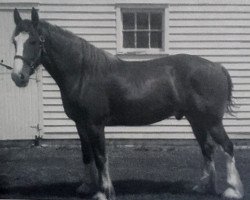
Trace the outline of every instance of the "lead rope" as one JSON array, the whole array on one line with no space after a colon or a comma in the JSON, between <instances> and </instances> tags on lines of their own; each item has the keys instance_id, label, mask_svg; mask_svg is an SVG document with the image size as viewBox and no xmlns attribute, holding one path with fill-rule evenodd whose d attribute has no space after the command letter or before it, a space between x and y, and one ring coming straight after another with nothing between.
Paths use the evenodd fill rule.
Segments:
<instances>
[{"instance_id":1,"label":"lead rope","mask_svg":"<svg viewBox=\"0 0 250 200\"><path fill-rule=\"evenodd\" d=\"M3 60L1 60L0 65L4 67L9 70L10 70L14 69L12 67L8 65L3 63Z\"/></svg>"}]
</instances>

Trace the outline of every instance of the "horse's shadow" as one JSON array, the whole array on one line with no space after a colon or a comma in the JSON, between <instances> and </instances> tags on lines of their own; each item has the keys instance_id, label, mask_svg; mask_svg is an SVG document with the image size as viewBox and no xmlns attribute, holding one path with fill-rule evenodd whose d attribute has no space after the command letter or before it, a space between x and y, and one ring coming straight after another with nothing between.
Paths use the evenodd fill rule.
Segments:
<instances>
[{"instance_id":1,"label":"horse's shadow","mask_svg":"<svg viewBox=\"0 0 250 200\"><path fill-rule=\"evenodd\" d=\"M174 182L170 182L162 181L164 182L159 182L148 180L129 180L118 180L113 182L117 196L131 194L161 194L165 193L178 194L188 194L192 193L191 182L180 181ZM31 186L20 186L4 188L0 188L0 197L3 195L12 196L10 197L17 195L19 198L20 196L27 197L68 197L76 197L76 188L82 183L78 182L70 182L68 183L59 183L47 184Z\"/></svg>"},{"instance_id":2,"label":"horse's shadow","mask_svg":"<svg viewBox=\"0 0 250 200\"><path fill-rule=\"evenodd\" d=\"M164 193L179 194L185 194L189 193L189 194L193 192L192 190L191 183L184 181L178 181L174 182L166 181L160 182L148 180L121 180L119 181L115 181L114 184L115 189L117 195L136 194L160 194Z\"/></svg>"}]
</instances>

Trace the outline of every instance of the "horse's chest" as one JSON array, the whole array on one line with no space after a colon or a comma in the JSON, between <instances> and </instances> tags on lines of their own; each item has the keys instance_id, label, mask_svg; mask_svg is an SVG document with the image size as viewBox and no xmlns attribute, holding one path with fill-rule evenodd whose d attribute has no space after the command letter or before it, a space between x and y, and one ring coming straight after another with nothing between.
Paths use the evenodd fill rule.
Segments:
<instances>
[{"instance_id":1,"label":"horse's chest","mask_svg":"<svg viewBox=\"0 0 250 200\"><path fill-rule=\"evenodd\" d=\"M81 119L81 120L85 120L87 118L91 118L92 120L101 119L108 115L109 110L107 96L101 91L94 88L89 87L86 91L85 89L81 91L76 95L69 95L71 96L62 95L62 100L66 115L75 121Z\"/></svg>"},{"instance_id":2,"label":"horse's chest","mask_svg":"<svg viewBox=\"0 0 250 200\"><path fill-rule=\"evenodd\" d=\"M64 109L66 114L69 118L74 120L75 121L80 118L83 114L83 112L81 108L80 110L80 106L78 102L76 101L71 100L73 99L67 98L62 96L62 100Z\"/></svg>"}]
</instances>

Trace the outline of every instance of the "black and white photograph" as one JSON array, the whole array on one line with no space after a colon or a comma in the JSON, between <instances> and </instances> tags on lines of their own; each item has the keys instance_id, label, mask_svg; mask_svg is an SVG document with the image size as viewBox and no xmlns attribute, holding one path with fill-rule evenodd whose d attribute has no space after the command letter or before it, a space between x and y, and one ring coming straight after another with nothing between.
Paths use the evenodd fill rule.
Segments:
<instances>
[{"instance_id":1,"label":"black and white photograph","mask_svg":"<svg viewBox=\"0 0 250 200\"><path fill-rule=\"evenodd\" d=\"M250 194L250 0L70 0L0 0L0 174L0 199L69 200L250 200Z\"/></svg>"}]
</instances>

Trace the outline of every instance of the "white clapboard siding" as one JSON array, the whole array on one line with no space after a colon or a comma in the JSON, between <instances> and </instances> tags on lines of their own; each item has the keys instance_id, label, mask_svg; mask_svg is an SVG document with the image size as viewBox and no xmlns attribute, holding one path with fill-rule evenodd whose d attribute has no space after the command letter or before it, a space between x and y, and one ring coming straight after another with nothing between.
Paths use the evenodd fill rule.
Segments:
<instances>
[{"instance_id":1,"label":"white clapboard siding","mask_svg":"<svg viewBox=\"0 0 250 200\"><path fill-rule=\"evenodd\" d=\"M216 20L249 20L250 18L249 13L230 13L230 15L225 15L224 13L218 12L213 13L213 15L206 14L202 12L196 12L190 13L180 12L176 13L172 12L171 15L171 19L176 20L184 20L182 19L189 20L198 20L196 19L203 20L209 20L207 19Z\"/></svg>"},{"instance_id":2,"label":"white clapboard siding","mask_svg":"<svg viewBox=\"0 0 250 200\"><path fill-rule=\"evenodd\" d=\"M236 27L249 26L249 21L247 20L237 20L233 19L227 20L215 20L209 19L205 20L203 19L199 20L195 19L187 19L178 20L172 19L174 20L169 21L169 24L170 28L175 27L180 27L184 25L186 27L232 27L235 25ZM185 24L183 24L183 20L185 21Z\"/></svg>"},{"instance_id":3,"label":"white clapboard siding","mask_svg":"<svg viewBox=\"0 0 250 200\"><path fill-rule=\"evenodd\" d=\"M55 4L43 5L45 4L40 5L39 9L45 13L58 13L56 12L68 14L69 13L88 13L92 14L99 13L110 13L115 12L114 7L113 5L94 5L96 6L90 5L86 5L73 4L66 6L62 4Z\"/></svg>"},{"instance_id":4,"label":"white clapboard siding","mask_svg":"<svg viewBox=\"0 0 250 200\"><path fill-rule=\"evenodd\" d=\"M190 14L197 13L201 13L205 15L210 14L218 14L216 13L226 14L237 13L235 14L242 13L249 13L250 11L250 6L249 4L243 5L239 5L236 1L230 5L227 5L225 6L222 4L219 5L220 2L216 2L219 4L217 6L215 2L214 5L205 5L189 4L183 5L185 4L180 5L176 4L172 6L169 7L169 10L170 14L181 13L192 13ZM229 2L228 2L229 4L231 3ZM230 17L231 16L227 17L230 18Z\"/></svg>"},{"instance_id":5,"label":"white clapboard siding","mask_svg":"<svg viewBox=\"0 0 250 200\"><path fill-rule=\"evenodd\" d=\"M196 34L190 35L184 34L174 35L170 34L169 39L170 41L174 42L191 41L189 42L196 41L203 42L212 41L216 41L221 42L219 41L232 42L249 42L249 36L247 35L228 35L225 39L225 36L223 35L217 34L219 35L208 35L210 34L204 35L200 35Z\"/></svg>"},{"instance_id":6,"label":"white clapboard siding","mask_svg":"<svg viewBox=\"0 0 250 200\"><path fill-rule=\"evenodd\" d=\"M237 63L227 63L225 67L228 69L232 70L233 71L248 70L249 68L249 63L241 63L240 65Z\"/></svg>"},{"instance_id":7,"label":"white clapboard siding","mask_svg":"<svg viewBox=\"0 0 250 200\"><path fill-rule=\"evenodd\" d=\"M217 57L220 55L223 56L228 56L232 55L237 56L248 55L249 51L249 49L180 49L176 50L171 50L171 53L176 54L180 53L178 52L191 54L196 55L218 56ZM225 37L224 35L223 37Z\"/></svg>"},{"instance_id":8,"label":"white clapboard siding","mask_svg":"<svg viewBox=\"0 0 250 200\"><path fill-rule=\"evenodd\" d=\"M168 54L186 53L198 55L215 62L220 63L228 69L234 84L234 88L233 95L236 106L234 116L225 115L224 123L225 127L231 138L239 139L246 138L250 139L250 32L250 5L243 1L230 0L214 1L202 0L198 1L194 0L179 0L181 1L167 0L146 1L138 0L133 1L117 0L106 0L105 2L94 0L75 0L71 1L61 0L43 0L40 5L40 17L50 22L74 33L90 42L96 46L112 53L116 54L117 45L116 28L116 8L120 3L124 6L127 2L143 4L145 3L150 4L154 9L154 4L167 4L169 13L168 34ZM64 112L60 95L59 89L55 82L45 70L43 70L43 106L44 138L52 139L59 138L78 138L73 121L69 120ZM117 126L105 128L107 138L118 139L165 139L184 138L188 139L193 138L192 131L186 119L179 121L171 118L148 126L132 127ZM156 58L163 55L125 55L118 55L125 60L136 60ZM114 2L118 2L117 6Z\"/></svg>"},{"instance_id":9,"label":"white clapboard siding","mask_svg":"<svg viewBox=\"0 0 250 200\"><path fill-rule=\"evenodd\" d=\"M44 15L43 19L48 20L54 20L58 22L58 21L62 23L63 19L66 23L69 22L81 21L82 23L87 22L94 20L107 21L107 22L111 21L115 21L115 17L114 13L110 12L106 11L108 12L93 13L79 12L73 13L67 12L66 16L64 12L47 12L46 15ZM60 24L63 25L65 24Z\"/></svg>"},{"instance_id":10,"label":"white clapboard siding","mask_svg":"<svg viewBox=\"0 0 250 200\"><path fill-rule=\"evenodd\" d=\"M72 21L72 19L63 20L65 19L56 20L52 20L50 17L50 19L46 21L50 22L53 21L53 24L57 25L63 28L79 28L81 31L81 28L85 27L102 28L108 27L115 28L115 20L103 19L99 19L85 20L81 19L74 21Z\"/></svg>"},{"instance_id":11,"label":"white clapboard siding","mask_svg":"<svg viewBox=\"0 0 250 200\"><path fill-rule=\"evenodd\" d=\"M173 41L169 43L172 44L171 47L172 50L182 50L180 49L186 50L191 49L189 50L198 49L202 49L206 50L209 49L218 50L222 50L227 48L231 50L245 50L245 49L249 50L250 48L250 43L246 42L236 41L214 41L209 42L205 41L191 41L193 42L187 41L183 41L175 42L177 41ZM204 38L206 36L205 34Z\"/></svg>"}]
</instances>

